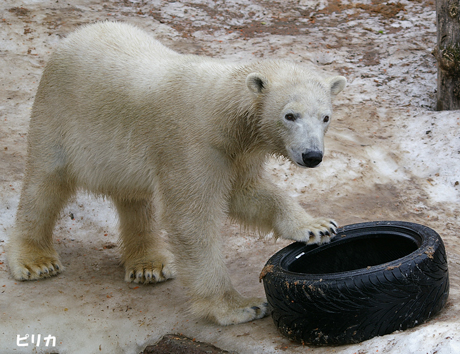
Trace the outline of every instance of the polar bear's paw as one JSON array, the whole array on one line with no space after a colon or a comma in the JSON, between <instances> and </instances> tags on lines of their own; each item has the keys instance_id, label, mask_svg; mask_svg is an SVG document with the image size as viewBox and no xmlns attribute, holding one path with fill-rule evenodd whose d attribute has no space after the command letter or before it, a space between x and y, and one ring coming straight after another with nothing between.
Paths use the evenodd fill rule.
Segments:
<instances>
[{"instance_id":1,"label":"polar bear's paw","mask_svg":"<svg viewBox=\"0 0 460 354\"><path fill-rule=\"evenodd\" d=\"M301 242L305 242L308 244L322 244L330 242L331 238L335 236L337 232L337 223L333 220L325 218L313 218L304 224L291 234L289 238L293 240Z\"/></svg>"},{"instance_id":2,"label":"polar bear's paw","mask_svg":"<svg viewBox=\"0 0 460 354\"><path fill-rule=\"evenodd\" d=\"M264 299L255 298L246 305L246 306L234 308L224 313L216 314L214 317L215 322L221 325L229 325L242 323L260 319L268 315L268 304Z\"/></svg>"},{"instance_id":3,"label":"polar bear's paw","mask_svg":"<svg viewBox=\"0 0 460 354\"><path fill-rule=\"evenodd\" d=\"M168 259L168 257L156 256L158 257L153 256L125 262L125 281L130 282L146 284L162 282L175 277L175 268L173 262Z\"/></svg>"},{"instance_id":4,"label":"polar bear's paw","mask_svg":"<svg viewBox=\"0 0 460 354\"><path fill-rule=\"evenodd\" d=\"M13 254L8 257L8 263L11 273L15 279L23 281L28 280L36 280L46 278L57 275L59 273L64 269L57 255L52 252L49 253L45 252L38 252L36 251L31 253L25 254L22 251L21 254L17 255L10 251Z\"/></svg>"},{"instance_id":5,"label":"polar bear's paw","mask_svg":"<svg viewBox=\"0 0 460 354\"><path fill-rule=\"evenodd\" d=\"M321 244L330 242L331 238L335 236L337 232L337 224L334 220L323 218L315 218L309 223L308 228L308 234L309 238L308 239L307 244Z\"/></svg>"},{"instance_id":6,"label":"polar bear's paw","mask_svg":"<svg viewBox=\"0 0 460 354\"><path fill-rule=\"evenodd\" d=\"M225 299L214 302L206 302L200 301L192 303L192 312L199 316L204 317L220 325L230 325L242 323L260 319L268 315L268 304L265 299L259 298L246 298L240 295L234 296L229 300Z\"/></svg>"}]
</instances>

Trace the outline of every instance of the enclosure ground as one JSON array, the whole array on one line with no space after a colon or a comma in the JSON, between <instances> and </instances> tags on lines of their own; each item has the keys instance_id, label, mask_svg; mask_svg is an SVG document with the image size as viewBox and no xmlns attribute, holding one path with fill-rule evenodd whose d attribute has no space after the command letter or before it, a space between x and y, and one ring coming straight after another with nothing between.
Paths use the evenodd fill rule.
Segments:
<instances>
[{"instance_id":1,"label":"enclosure ground","mask_svg":"<svg viewBox=\"0 0 460 354\"><path fill-rule=\"evenodd\" d=\"M196 0L192 1L2 0L0 7L0 353L119 353L138 354L168 333L175 333L240 354L269 353L360 353L412 353L447 354L460 352L460 244L458 239L460 194L460 111L436 112L436 62L431 53L436 43L436 21L434 1L329 0ZM66 270L56 278L32 282L18 282L10 277L4 253L17 208L24 172L30 111L41 74L50 54L62 38L79 26L101 20L122 21L136 24L176 51L238 61L271 58L287 59L348 77L348 85L334 103L335 110L326 140L326 153L323 163L316 169L302 170L283 160L270 160L266 170L275 182L293 196L313 215L332 217L342 225L365 221L398 220L420 223L435 229L444 240L448 254L451 288L449 300L444 310L432 320L413 329L372 339L360 344L328 348L307 347L290 342L278 333L270 318L235 326L222 327L197 319L190 314L184 287L175 279L152 287L125 283L117 245L117 217L110 201L81 193L65 208L55 230L55 243ZM263 288L258 276L269 257L289 242L249 233L228 222L223 226L224 254L235 287L247 296L263 296ZM54 348L46 347L43 338L50 335L57 339ZM35 341L40 333L42 344L32 343L32 334Z\"/></svg>"}]
</instances>

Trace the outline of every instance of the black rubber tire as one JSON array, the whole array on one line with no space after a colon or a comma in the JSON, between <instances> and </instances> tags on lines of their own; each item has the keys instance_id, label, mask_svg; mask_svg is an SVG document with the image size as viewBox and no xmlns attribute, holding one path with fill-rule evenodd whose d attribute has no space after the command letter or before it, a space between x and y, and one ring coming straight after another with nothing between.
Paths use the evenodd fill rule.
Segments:
<instances>
[{"instance_id":1,"label":"black rubber tire","mask_svg":"<svg viewBox=\"0 0 460 354\"><path fill-rule=\"evenodd\" d=\"M328 244L320 246L294 243L281 250L269 259L261 274L272 317L280 332L293 341L313 345L336 345L357 343L371 338L410 328L422 323L440 311L447 301L449 289L447 260L443 241L435 231L422 225L405 222L390 221L353 224L338 229L337 236Z\"/></svg>"}]
</instances>

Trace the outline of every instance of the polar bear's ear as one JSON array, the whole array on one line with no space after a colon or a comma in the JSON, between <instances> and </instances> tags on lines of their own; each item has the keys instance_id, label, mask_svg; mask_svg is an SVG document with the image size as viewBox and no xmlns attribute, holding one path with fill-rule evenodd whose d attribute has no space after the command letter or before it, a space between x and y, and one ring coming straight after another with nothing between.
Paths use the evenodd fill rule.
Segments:
<instances>
[{"instance_id":1,"label":"polar bear's ear","mask_svg":"<svg viewBox=\"0 0 460 354\"><path fill-rule=\"evenodd\" d=\"M257 73L252 73L247 76L246 80L246 84L250 91L251 91L256 94L258 94L265 90L268 86L268 79L266 78L261 74Z\"/></svg>"},{"instance_id":2,"label":"polar bear's ear","mask_svg":"<svg viewBox=\"0 0 460 354\"><path fill-rule=\"evenodd\" d=\"M328 79L328 80L331 92L332 95L336 95L342 91L345 87L347 82L346 78L342 76L336 76L334 77Z\"/></svg>"}]
</instances>

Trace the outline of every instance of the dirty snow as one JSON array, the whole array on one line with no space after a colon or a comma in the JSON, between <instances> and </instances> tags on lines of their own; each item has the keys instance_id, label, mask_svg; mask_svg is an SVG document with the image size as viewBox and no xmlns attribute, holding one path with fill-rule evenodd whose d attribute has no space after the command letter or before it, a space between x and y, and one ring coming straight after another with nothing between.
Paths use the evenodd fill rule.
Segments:
<instances>
[{"instance_id":1,"label":"dirty snow","mask_svg":"<svg viewBox=\"0 0 460 354\"><path fill-rule=\"evenodd\" d=\"M138 353L167 333L180 333L242 354L265 353L401 353L452 354L460 352L459 290L460 248L457 233L459 229L460 173L460 111L435 112L436 65L431 53L436 41L435 6L433 0L386 2L379 0L299 0L270 1L254 0L134 1L74 0L3 0L0 6L0 353ZM4 251L17 207L25 163L28 120L39 78L50 53L62 37L80 25L100 20L119 20L136 24L179 52L206 55L237 61L267 58L282 58L317 66L323 71L342 74L350 80L347 89L335 100L335 113L326 142L327 154L321 167L304 171L283 160L272 159L266 169L275 182L285 189L313 214L333 217L341 224L378 220L401 220L422 223L438 231L443 238L448 252L451 287L450 297L445 309L432 320L413 329L369 340L360 344L329 348L309 348L292 343L278 334L270 318L236 326L218 327L189 315L183 287L175 280L154 286L137 286L125 283L117 249L117 219L111 202L81 193L63 211L55 230L55 242L67 271L56 278L34 282L17 282L9 276ZM288 243L248 233L227 222L222 231L225 242L224 252L235 286L246 295L264 295L258 276L267 258ZM45 347L47 335L56 338L55 347ZM17 346L18 334L24 346ZM40 334L40 347L36 342Z\"/></svg>"}]
</instances>

